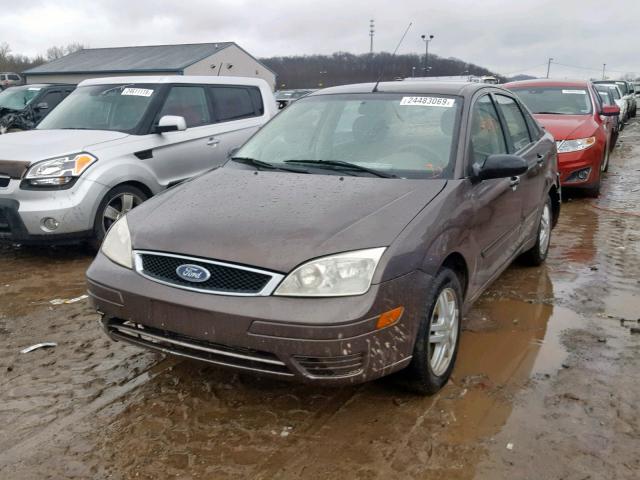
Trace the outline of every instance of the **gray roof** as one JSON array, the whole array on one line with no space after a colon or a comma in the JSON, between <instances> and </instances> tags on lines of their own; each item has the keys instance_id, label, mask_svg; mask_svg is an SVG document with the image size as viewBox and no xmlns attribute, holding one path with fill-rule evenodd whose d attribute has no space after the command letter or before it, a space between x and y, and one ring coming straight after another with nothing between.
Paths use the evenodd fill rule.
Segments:
<instances>
[{"instance_id":1,"label":"gray roof","mask_svg":"<svg viewBox=\"0 0 640 480\"><path fill-rule=\"evenodd\" d=\"M233 41L216 43L165 45L122 47L84 49L25 71L26 75L77 73L113 73L146 72L180 72L185 68L206 58L233 44Z\"/></svg>"}]
</instances>

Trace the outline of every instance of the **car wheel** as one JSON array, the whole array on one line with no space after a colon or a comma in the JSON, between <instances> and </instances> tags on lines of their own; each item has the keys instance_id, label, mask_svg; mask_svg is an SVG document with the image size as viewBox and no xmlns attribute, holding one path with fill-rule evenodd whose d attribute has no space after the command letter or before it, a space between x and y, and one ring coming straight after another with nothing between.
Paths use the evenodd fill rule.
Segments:
<instances>
[{"instance_id":1,"label":"car wheel","mask_svg":"<svg viewBox=\"0 0 640 480\"><path fill-rule=\"evenodd\" d=\"M454 367L458 349L461 326L462 289L457 275L450 269L444 268L434 279L427 299L425 313L420 324L414 348L412 360L406 371L411 389L422 394L433 394L440 390L447 382Z\"/></svg>"},{"instance_id":2,"label":"car wheel","mask_svg":"<svg viewBox=\"0 0 640 480\"><path fill-rule=\"evenodd\" d=\"M605 147L604 156L604 157L601 163L601 172L607 172L609 167L610 152L610 148L609 141Z\"/></svg>"},{"instance_id":3,"label":"car wheel","mask_svg":"<svg viewBox=\"0 0 640 480\"><path fill-rule=\"evenodd\" d=\"M91 242L92 247L97 250L100 246L106 233L112 224L124 215L147 199L148 195L138 188L130 185L120 185L110 190L105 196L101 202L97 210L94 222L93 235Z\"/></svg>"},{"instance_id":4,"label":"car wheel","mask_svg":"<svg viewBox=\"0 0 640 480\"><path fill-rule=\"evenodd\" d=\"M550 244L551 234L553 223L551 197L548 195L540 216L540 220L537 232L536 244L530 249L522 254L521 258L525 264L532 266L539 266L546 260Z\"/></svg>"}]
</instances>

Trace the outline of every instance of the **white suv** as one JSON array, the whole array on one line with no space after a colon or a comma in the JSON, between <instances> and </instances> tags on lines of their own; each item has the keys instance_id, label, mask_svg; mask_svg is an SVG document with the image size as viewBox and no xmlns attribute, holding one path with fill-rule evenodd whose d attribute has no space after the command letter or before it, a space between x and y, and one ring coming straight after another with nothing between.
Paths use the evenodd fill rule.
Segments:
<instances>
[{"instance_id":1,"label":"white suv","mask_svg":"<svg viewBox=\"0 0 640 480\"><path fill-rule=\"evenodd\" d=\"M173 185L225 163L231 151L240 146L277 112L275 98L268 84L262 79L235 77L166 76L162 77L123 77L86 80L33 130L0 136L0 243L49 244L81 240L101 241L110 225L122 215L151 196Z\"/></svg>"},{"instance_id":2,"label":"white suv","mask_svg":"<svg viewBox=\"0 0 640 480\"><path fill-rule=\"evenodd\" d=\"M22 77L16 73L8 72L0 72L0 91L13 86L23 85L24 81Z\"/></svg>"}]
</instances>

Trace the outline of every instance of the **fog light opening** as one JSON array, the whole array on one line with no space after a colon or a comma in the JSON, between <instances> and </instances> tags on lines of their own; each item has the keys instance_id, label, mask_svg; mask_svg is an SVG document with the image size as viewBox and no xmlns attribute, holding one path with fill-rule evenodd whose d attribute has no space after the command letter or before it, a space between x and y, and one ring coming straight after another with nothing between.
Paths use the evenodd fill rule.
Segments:
<instances>
[{"instance_id":1,"label":"fog light opening","mask_svg":"<svg viewBox=\"0 0 640 480\"><path fill-rule=\"evenodd\" d=\"M376 330L388 327L398 322L402 315L404 311L404 307L401 306L383 313L378 319L376 325Z\"/></svg>"},{"instance_id":2,"label":"fog light opening","mask_svg":"<svg viewBox=\"0 0 640 480\"><path fill-rule=\"evenodd\" d=\"M47 217L42 219L41 225L41 229L46 232L51 232L57 229L60 225L59 221L54 218L51 217Z\"/></svg>"}]
</instances>

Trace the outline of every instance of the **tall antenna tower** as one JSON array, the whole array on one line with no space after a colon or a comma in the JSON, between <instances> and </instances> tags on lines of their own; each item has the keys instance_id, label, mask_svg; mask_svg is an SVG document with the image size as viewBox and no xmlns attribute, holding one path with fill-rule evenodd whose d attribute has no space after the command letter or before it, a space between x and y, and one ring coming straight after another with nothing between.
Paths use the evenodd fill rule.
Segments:
<instances>
[{"instance_id":1,"label":"tall antenna tower","mask_svg":"<svg viewBox=\"0 0 640 480\"><path fill-rule=\"evenodd\" d=\"M375 33L375 21L376 20L372 19L370 21L370 29L369 33L370 39L370 54L374 53L373 52L373 41Z\"/></svg>"}]
</instances>

